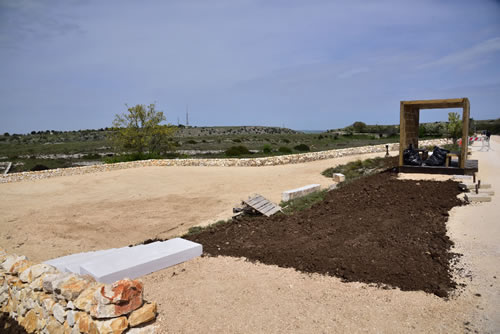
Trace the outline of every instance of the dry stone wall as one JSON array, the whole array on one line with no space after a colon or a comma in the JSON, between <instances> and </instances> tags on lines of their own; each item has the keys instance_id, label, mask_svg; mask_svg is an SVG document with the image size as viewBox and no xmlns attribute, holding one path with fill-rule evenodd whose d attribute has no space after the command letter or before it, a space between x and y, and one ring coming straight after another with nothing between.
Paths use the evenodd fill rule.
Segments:
<instances>
[{"instance_id":1,"label":"dry stone wall","mask_svg":"<svg viewBox=\"0 0 500 334\"><path fill-rule=\"evenodd\" d=\"M0 248L0 312L6 313L29 333L71 334L82 333L108 333L119 334L124 332L132 334L144 334L155 333L156 327L154 323L157 312L157 306L155 302L149 303L143 300L143 284L138 280L123 279L112 284L97 283L90 277L86 277L69 273L59 272L56 268L49 265L32 263L25 256L10 255Z\"/></svg>"},{"instance_id":2,"label":"dry stone wall","mask_svg":"<svg viewBox=\"0 0 500 334\"><path fill-rule=\"evenodd\" d=\"M18 182L24 180L34 180L62 176L88 174L98 172L109 171L132 168L152 166L207 166L230 167L248 167L271 166L289 164L302 163L325 159L329 159L352 155L372 153L385 152L385 144L341 149L316 152L268 157L258 158L241 158L213 159L163 159L147 160L109 164L66 168L55 169L32 172L27 172L8 174L0 178L0 183ZM420 147L438 145L438 146L451 143L450 139L435 139L431 140L423 140L419 141ZM390 151L399 151L399 143L388 144Z\"/></svg>"}]
</instances>

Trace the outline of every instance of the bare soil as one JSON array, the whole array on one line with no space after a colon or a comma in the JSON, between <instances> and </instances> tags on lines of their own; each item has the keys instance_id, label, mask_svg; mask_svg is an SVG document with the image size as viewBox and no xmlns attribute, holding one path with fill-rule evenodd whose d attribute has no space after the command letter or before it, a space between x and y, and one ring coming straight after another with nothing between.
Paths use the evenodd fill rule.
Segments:
<instances>
[{"instance_id":1,"label":"bare soil","mask_svg":"<svg viewBox=\"0 0 500 334\"><path fill-rule=\"evenodd\" d=\"M453 243L446 234L446 224L448 213L453 207L462 205L462 201L457 198L459 191L457 182L399 180L390 173L382 173L355 180L341 189L329 192L324 201L306 210L287 216L282 214L269 217L235 219L229 223L217 225L188 238L202 244L206 253L213 256L222 255L240 257L282 267L291 267L304 272L332 275L347 281L387 284L405 290L421 290L442 297L448 296L448 292L456 287L450 272L450 262L454 256L450 249Z\"/></svg>"}]
</instances>

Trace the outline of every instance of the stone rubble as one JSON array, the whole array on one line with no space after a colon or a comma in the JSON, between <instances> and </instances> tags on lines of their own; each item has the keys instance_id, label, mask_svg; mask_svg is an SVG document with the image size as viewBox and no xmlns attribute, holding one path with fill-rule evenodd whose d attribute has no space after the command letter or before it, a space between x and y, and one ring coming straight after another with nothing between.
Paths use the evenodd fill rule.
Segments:
<instances>
[{"instance_id":1,"label":"stone rubble","mask_svg":"<svg viewBox=\"0 0 500 334\"><path fill-rule=\"evenodd\" d=\"M29 333L111 333L116 334L125 333L156 333L156 327L154 323L157 315L157 304L143 301L143 283L137 280L124 279L110 284L101 284L80 275L59 272L56 268L46 264L36 264L28 261L27 257L8 254L0 247L0 312L6 313L15 320Z\"/></svg>"},{"instance_id":2,"label":"stone rubble","mask_svg":"<svg viewBox=\"0 0 500 334\"><path fill-rule=\"evenodd\" d=\"M61 176L90 174L92 173L133 168L155 166L161 167L172 166L197 166L240 167L248 167L271 166L288 164L303 163L319 160L336 158L346 156L371 153L386 152L386 144L347 148L316 152L257 158L235 158L213 159L156 159L98 165L64 168L52 169L40 171L15 173L0 176L0 183L4 183L17 182L25 180L35 180ZM451 143L450 139L419 140L419 146L439 146ZM390 151L399 151L399 143L387 144Z\"/></svg>"}]
</instances>

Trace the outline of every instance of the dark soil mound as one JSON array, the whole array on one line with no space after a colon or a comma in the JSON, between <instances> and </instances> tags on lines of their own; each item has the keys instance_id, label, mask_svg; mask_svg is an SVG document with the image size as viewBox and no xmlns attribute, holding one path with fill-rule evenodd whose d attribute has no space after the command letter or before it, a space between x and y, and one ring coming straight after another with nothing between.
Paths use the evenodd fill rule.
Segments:
<instances>
[{"instance_id":1,"label":"dark soil mound","mask_svg":"<svg viewBox=\"0 0 500 334\"><path fill-rule=\"evenodd\" d=\"M457 197L459 191L456 182L448 182L397 180L388 172L358 179L335 191L329 192L324 201L308 209L290 216L278 215L271 217L245 218L218 225L186 238L202 244L206 253L213 256L222 255L244 257L254 261L286 267L292 267L304 272L328 274L345 280L388 285L405 290L421 290L444 297L456 286L450 275L450 261L455 255L449 251L453 243L446 235L446 224L449 209L462 203Z\"/></svg>"},{"instance_id":2,"label":"dark soil mound","mask_svg":"<svg viewBox=\"0 0 500 334\"><path fill-rule=\"evenodd\" d=\"M9 317L7 313L0 313L0 333L7 334L27 334L27 331L21 326L13 319Z\"/></svg>"}]
</instances>

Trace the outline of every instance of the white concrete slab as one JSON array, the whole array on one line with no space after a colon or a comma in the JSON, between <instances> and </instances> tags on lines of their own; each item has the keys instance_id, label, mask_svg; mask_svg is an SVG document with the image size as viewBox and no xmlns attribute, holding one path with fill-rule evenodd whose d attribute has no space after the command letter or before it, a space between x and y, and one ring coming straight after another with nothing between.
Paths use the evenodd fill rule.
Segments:
<instances>
[{"instance_id":1,"label":"white concrete slab","mask_svg":"<svg viewBox=\"0 0 500 334\"><path fill-rule=\"evenodd\" d=\"M487 195L481 194L470 193L466 193L465 195L465 199L470 202L491 202L491 197Z\"/></svg>"},{"instance_id":2,"label":"white concrete slab","mask_svg":"<svg viewBox=\"0 0 500 334\"><path fill-rule=\"evenodd\" d=\"M320 184L311 184L302 187L290 190L284 191L282 194L282 201L285 202L294 199L302 197L309 194L320 190Z\"/></svg>"},{"instance_id":3,"label":"white concrete slab","mask_svg":"<svg viewBox=\"0 0 500 334\"><path fill-rule=\"evenodd\" d=\"M495 194L494 190L488 189L482 189L482 188L478 190L478 193L481 194L491 196L495 195ZM471 190L471 193L475 193L475 191L473 190Z\"/></svg>"},{"instance_id":4,"label":"white concrete slab","mask_svg":"<svg viewBox=\"0 0 500 334\"><path fill-rule=\"evenodd\" d=\"M157 242L145 245L129 248L134 251L127 253L126 256L109 254L100 258L93 259L87 263L81 265L80 270L81 274L88 274L92 276L97 280L104 283L111 283L126 277L133 279L186 261L202 254L202 245L180 238L176 238L162 242Z\"/></svg>"},{"instance_id":5,"label":"white concrete slab","mask_svg":"<svg viewBox=\"0 0 500 334\"><path fill-rule=\"evenodd\" d=\"M81 265L94 261L119 256L126 256L128 254L133 252L132 247L124 247L120 248L110 249L92 253L87 256L70 261L66 262L64 266L64 271L68 272L72 272L77 274L81 274Z\"/></svg>"},{"instance_id":6,"label":"white concrete slab","mask_svg":"<svg viewBox=\"0 0 500 334\"><path fill-rule=\"evenodd\" d=\"M69 271L65 268L74 264L78 264L88 260L89 258L101 256L107 253L114 251L116 249L106 249L108 250L103 250L88 252L72 254L67 256L57 258L46 261L43 263L51 265L55 267L59 270L64 272L65 271Z\"/></svg>"}]
</instances>

